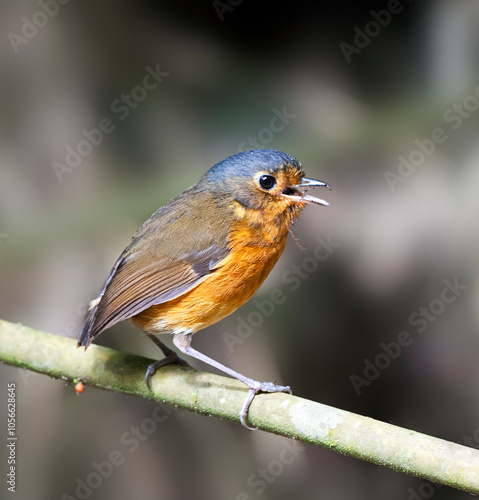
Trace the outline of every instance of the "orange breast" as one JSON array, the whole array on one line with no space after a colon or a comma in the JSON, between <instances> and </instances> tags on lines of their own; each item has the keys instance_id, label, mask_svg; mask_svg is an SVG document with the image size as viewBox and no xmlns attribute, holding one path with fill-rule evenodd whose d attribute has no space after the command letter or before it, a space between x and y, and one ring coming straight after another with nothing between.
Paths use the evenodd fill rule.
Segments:
<instances>
[{"instance_id":1,"label":"orange breast","mask_svg":"<svg viewBox=\"0 0 479 500\"><path fill-rule=\"evenodd\" d=\"M276 263L284 249L287 233L280 235L274 245L259 246L244 244L249 241L243 231L237 232L231 245L233 250L220 264L217 269L195 288L175 299L160 305L153 306L132 318L132 322L150 334L166 333L194 333L219 321L233 312L251 298L263 282Z\"/></svg>"}]
</instances>

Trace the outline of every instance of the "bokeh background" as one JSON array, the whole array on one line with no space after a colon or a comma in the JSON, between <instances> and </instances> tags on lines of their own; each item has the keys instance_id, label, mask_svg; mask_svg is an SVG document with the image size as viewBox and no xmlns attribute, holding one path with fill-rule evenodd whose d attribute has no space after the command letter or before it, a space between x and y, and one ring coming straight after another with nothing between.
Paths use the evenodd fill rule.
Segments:
<instances>
[{"instance_id":1,"label":"bokeh background","mask_svg":"<svg viewBox=\"0 0 479 500\"><path fill-rule=\"evenodd\" d=\"M331 202L330 208L308 207L292 229L299 245L290 239L284 255L255 298L261 302L279 288L287 299L251 329L249 336L232 345L225 339L238 336L238 325L257 320L258 305L252 301L225 320L194 337L194 347L252 377L292 385L294 394L446 439L479 447L479 271L479 97L479 4L474 0L334 2L209 1L205 2L72 0L66 3L0 0L0 318L70 337L78 337L87 302L96 296L108 271L138 226L163 203L196 181L214 163L245 148L272 147L293 154L303 163L308 175L329 182L335 191L320 194ZM67 498L256 499L324 498L465 499L468 495L310 446L289 453L287 465L281 463L288 440L183 411L170 411L145 401L88 388L79 398L70 384L0 365L3 398L7 381L16 381L18 398L18 498L39 500ZM159 355L153 344L124 322L100 336L98 343L152 357ZM76 489L116 449L126 459L93 491ZM109 131L96 146L85 145L77 166L65 165L68 146L74 148L105 119L111 119ZM394 359L384 357L384 345L397 341L401 332L408 332L410 341ZM149 69L159 69L163 81L151 90L139 89ZM154 412L166 416L153 430L148 425ZM1 451L0 476L6 477L6 451ZM130 438L143 425L142 438ZM272 118L282 115L282 128ZM0 420L4 436L6 414ZM378 362L382 369L365 369Z\"/></svg>"}]
</instances>

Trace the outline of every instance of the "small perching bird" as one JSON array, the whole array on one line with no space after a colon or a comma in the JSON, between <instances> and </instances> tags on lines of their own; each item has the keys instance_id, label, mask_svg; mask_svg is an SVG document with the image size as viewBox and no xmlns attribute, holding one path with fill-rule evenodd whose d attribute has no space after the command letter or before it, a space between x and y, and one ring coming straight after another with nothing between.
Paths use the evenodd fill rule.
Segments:
<instances>
[{"instance_id":1,"label":"small perching bird","mask_svg":"<svg viewBox=\"0 0 479 500\"><path fill-rule=\"evenodd\" d=\"M86 348L104 330L123 320L129 319L146 333L163 351L165 358L150 365L146 375L148 387L151 377L159 367L169 363L185 363L155 336L159 334L172 334L175 346L182 352L209 364L241 381L250 389L240 413L240 419L245 428L248 409L257 392L291 392L289 387L253 380L221 364L194 349L191 344L193 334L219 321L233 312L252 297L275 265L284 249L290 227L306 204L329 205L326 201L305 193L311 187L330 187L325 182L306 178L300 163L293 157L273 149L260 149L243 152L227 158L214 166L194 185L159 209L140 227L109 273L98 298L92 301L78 345Z\"/></svg>"}]
</instances>

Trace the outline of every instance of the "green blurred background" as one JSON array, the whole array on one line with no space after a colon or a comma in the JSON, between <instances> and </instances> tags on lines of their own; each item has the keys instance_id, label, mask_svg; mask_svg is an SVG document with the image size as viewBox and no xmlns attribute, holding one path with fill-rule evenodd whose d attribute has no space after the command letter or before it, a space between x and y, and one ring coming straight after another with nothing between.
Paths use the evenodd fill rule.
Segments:
<instances>
[{"instance_id":1,"label":"green blurred background","mask_svg":"<svg viewBox=\"0 0 479 500\"><path fill-rule=\"evenodd\" d=\"M446 439L479 447L478 311L479 270L479 98L479 4L473 0L338 2L179 2L71 1L66 3L0 0L0 318L61 335L78 338L87 302L96 296L109 269L138 226L161 205L197 180L211 165L244 148L273 147L298 157L309 176L330 182L335 192L320 192L332 207L307 207L293 229L298 245L291 238L284 255L253 301L220 323L194 337L194 347L249 376L292 386L294 394ZM89 388L78 398L70 384L0 365L3 399L9 380L18 383L18 498L36 500L70 498L115 499L139 498L182 499L368 499L469 499L462 493L309 446L284 452L289 440L220 421ZM100 336L99 344L158 358L157 348L125 322ZM96 486L93 472L115 449L125 458ZM258 305L279 288L286 300L269 315L258 313ZM109 130L94 147L80 141L108 118ZM163 81L149 90L142 89L144 77L159 65ZM75 149L81 143L85 154L74 168L65 164L68 146ZM405 330L410 341L396 356L393 346ZM253 323L241 340L237 328ZM6 462L3 450L0 471L5 479ZM0 435L4 435L6 414L2 411ZM152 426L152 415L166 416ZM284 127L272 118L281 113ZM79 487L87 479L95 488ZM2 499L9 493L2 483Z\"/></svg>"}]
</instances>

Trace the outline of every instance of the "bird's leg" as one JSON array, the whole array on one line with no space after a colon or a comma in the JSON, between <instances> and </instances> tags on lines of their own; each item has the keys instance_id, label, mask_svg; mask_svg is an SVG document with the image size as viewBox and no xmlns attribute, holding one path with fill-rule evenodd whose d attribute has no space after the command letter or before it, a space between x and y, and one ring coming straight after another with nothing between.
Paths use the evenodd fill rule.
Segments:
<instances>
[{"instance_id":1,"label":"bird's leg","mask_svg":"<svg viewBox=\"0 0 479 500\"><path fill-rule=\"evenodd\" d=\"M260 382L245 376L231 369L194 349L191 345L191 334L174 334L173 343L183 353L191 356L212 366L236 379L244 383L249 389L248 394L242 407L239 416L243 427L252 430L256 429L250 427L246 424L246 420L249 408L256 394L260 392L266 392L270 393L279 392L286 392L291 394L291 390L289 386L284 386L276 385L270 382Z\"/></svg>"},{"instance_id":2,"label":"bird's leg","mask_svg":"<svg viewBox=\"0 0 479 500\"><path fill-rule=\"evenodd\" d=\"M148 338L150 338L162 351L165 357L165 358L156 361L148 366L145 377L147 386L151 391L150 381L152 375L153 376L157 369L163 366L170 364L177 364L183 366L189 366L188 363L179 357L178 357L177 353L168 347L155 336L147 334Z\"/></svg>"}]
</instances>

